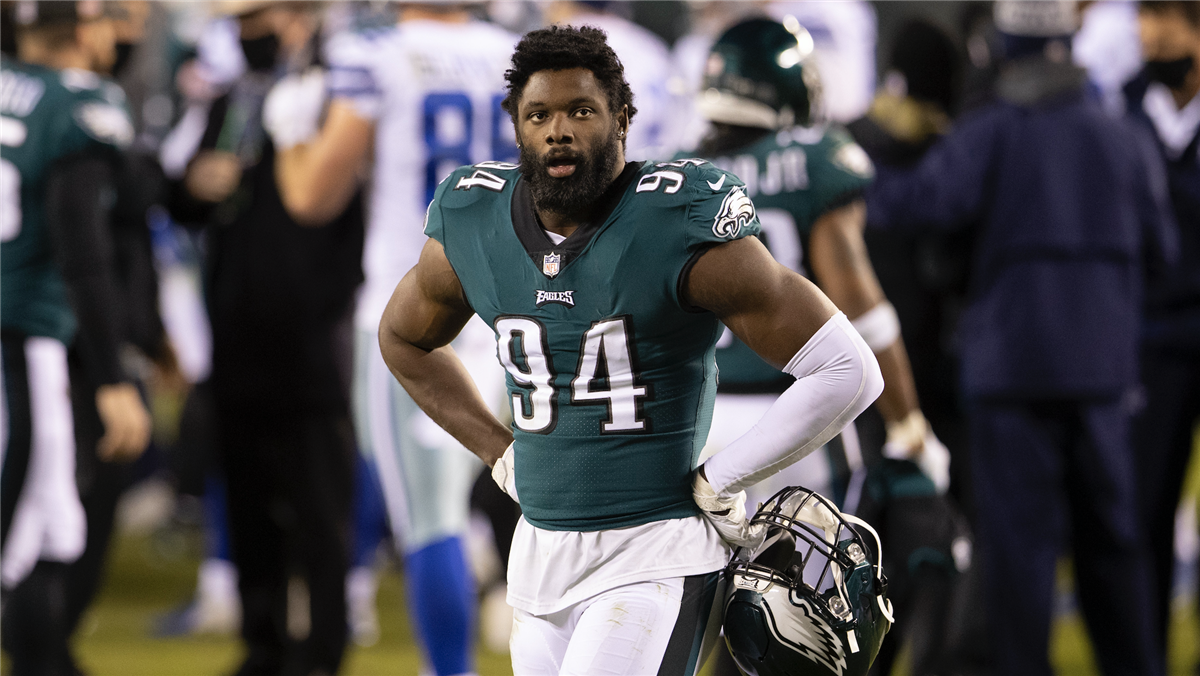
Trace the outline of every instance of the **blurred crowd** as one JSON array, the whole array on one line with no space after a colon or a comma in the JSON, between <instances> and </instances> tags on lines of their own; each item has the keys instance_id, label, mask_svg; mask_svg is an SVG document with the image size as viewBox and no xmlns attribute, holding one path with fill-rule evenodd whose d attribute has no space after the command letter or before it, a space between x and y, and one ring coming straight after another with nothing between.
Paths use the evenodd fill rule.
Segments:
<instances>
[{"instance_id":1,"label":"blurred crowd","mask_svg":"<svg viewBox=\"0 0 1200 676\"><path fill-rule=\"evenodd\" d=\"M507 53L524 32L554 23L600 26L624 65L639 113L627 137L629 160L668 160L705 150L715 122L702 105L718 37L744 19L766 15L807 40L814 107L808 119L778 122L779 134L843 132L851 139L834 158L864 178L844 203L863 203L866 253L897 319L920 406L905 432L874 408L858 420L855 447L832 451L820 488L879 529L898 620L872 673L889 673L905 644L911 674L1046 674L1058 559L1073 558L1081 608L1104 674L1164 674L1171 602L1181 553L1196 552L1195 503L1179 504L1200 417L1200 3L1103 1L1076 3L510 0L472 3L194 1L8 2L0 4L5 72L0 82L4 336L3 645L15 674L79 674L68 643L101 585L120 497L148 479L171 486L175 521L201 524L207 544L193 599L153 623L158 635L240 632L248 649L238 674L334 674L349 644L378 641L375 596L388 542L404 569L412 616L430 674L471 674L476 640L505 651L511 620L503 589L508 546L520 513L480 464L404 399L381 361L375 331L392 288L419 255L423 214L438 182L458 165L517 158L513 133L498 106L507 61L456 52L459 42ZM40 470L36 419L42 377L71 386L70 406L57 418L73 435L74 458ZM472 325L454 345L499 416L510 415L490 330ZM54 301L75 314L53 333L37 333L31 289L16 272L38 255L61 271ZM395 33L445 46L446 59L398 61L388 74L371 64ZM25 536L35 469L71 483L46 499L44 533ZM36 89L66 92L62 121L24 120L21 103ZM950 464L888 450L898 435L934 435ZM784 178L728 160L755 200ZM37 335L66 344L65 370L42 376ZM426 80L459 69L472 69L472 89L439 96ZM36 147L35 125L52 125L44 138L81 137L79 148ZM37 222L50 233L39 255L18 239ZM288 588L302 579L307 607Z\"/></svg>"}]
</instances>

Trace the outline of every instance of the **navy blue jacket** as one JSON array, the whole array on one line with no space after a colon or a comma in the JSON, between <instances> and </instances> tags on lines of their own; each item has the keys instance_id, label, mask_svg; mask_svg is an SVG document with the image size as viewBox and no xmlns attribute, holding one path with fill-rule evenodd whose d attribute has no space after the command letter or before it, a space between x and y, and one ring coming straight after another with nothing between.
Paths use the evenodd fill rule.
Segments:
<instances>
[{"instance_id":1,"label":"navy blue jacket","mask_svg":"<svg viewBox=\"0 0 1200 676\"><path fill-rule=\"evenodd\" d=\"M965 117L910 171L890 171L884 167L866 196L871 227L904 228L976 228L968 303L959 326L964 393L969 397L1038 398L1114 397L1136 382L1139 327L1147 262L1173 259L1177 243L1163 168L1150 138L1132 124L1110 118L1084 91L1083 80L1058 66L1057 75L1042 83L1036 63L1006 89L1003 76L998 100Z\"/></svg>"},{"instance_id":2,"label":"navy blue jacket","mask_svg":"<svg viewBox=\"0 0 1200 676\"><path fill-rule=\"evenodd\" d=\"M1144 325L1144 341L1148 348L1155 349L1185 350L1200 354L1200 151L1200 131L1177 159L1169 159L1161 143L1157 143L1167 174L1171 201L1180 231L1180 254L1178 262L1167 275L1151 281L1147 289L1146 315ZM1125 89L1130 118L1159 140L1153 125L1143 109L1142 104L1149 82L1143 75L1129 83Z\"/></svg>"}]
</instances>

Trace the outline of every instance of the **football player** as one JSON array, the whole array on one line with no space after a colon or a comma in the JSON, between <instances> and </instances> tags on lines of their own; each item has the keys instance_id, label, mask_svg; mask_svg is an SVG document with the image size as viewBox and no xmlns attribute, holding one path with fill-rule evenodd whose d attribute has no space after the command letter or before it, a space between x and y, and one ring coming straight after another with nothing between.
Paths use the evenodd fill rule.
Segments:
<instances>
[{"instance_id":1,"label":"football player","mask_svg":"<svg viewBox=\"0 0 1200 676\"><path fill-rule=\"evenodd\" d=\"M0 167L0 270L0 327L3 331L3 485L0 489L0 539L3 556L0 574L4 595L3 646L10 656L13 673L71 673L67 641L70 628L64 602L66 565L81 555L85 545L85 518L75 483L75 447L67 368L67 347L79 334L79 348L90 381L97 384L96 405L104 430L96 451L105 460L137 458L149 442L150 418L135 387L119 365L119 335L108 216L118 154L134 139L121 88L94 73L108 70L116 56L113 28L100 3L26 3L16 6L18 60L0 56L0 145L4 146Z\"/></svg>"},{"instance_id":2,"label":"football player","mask_svg":"<svg viewBox=\"0 0 1200 676\"><path fill-rule=\"evenodd\" d=\"M942 491L949 485L948 453L933 434L920 411L896 313L881 291L862 239L866 211L860 193L874 175L871 161L842 128L819 123L820 80L812 66L813 40L795 20L786 25L760 17L734 25L719 38L711 51L698 107L714 128L695 153L742 178L758 209L765 244L780 263L813 279L844 312L878 358L887 385L876 404L888 425L886 456L917 460ZM721 376L709 445L717 450L745 432L773 402L773 394L789 386L785 378L727 330L718 344L717 361ZM803 484L830 495L830 469L822 454L815 454L750 492L755 505L786 484Z\"/></svg>"},{"instance_id":3,"label":"football player","mask_svg":"<svg viewBox=\"0 0 1200 676\"><path fill-rule=\"evenodd\" d=\"M469 488L480 469L478 462L425 416L390 375L381 358L377 340L378 325L389 296L402 275L415 264L424 240L419 224L440 180L460 164L514 158L516 147L502 109L503 73L516 37L496 26L475 20L464 5L414 4L401 7L399 23L335 36L328 47L330 105L323 127L316 129L325 96L324 77L315 72L286 80L270 94L263 119L276 144L278 185L286 208L300 222L319 223L339 212L358 187L368 161L373 157L370 211L363 266L366 277L356 312L355 405L360 444L377 462L393 530L402 542L409 591L419 637L438 676L471 672L475 595L462 544L467 525ZM477 325L483 336L482 346L468 334L457 345L467 359L482 353L482 365L471 369L484 391L495 391L498 402L503 385L486 327Z\"/></svg>"},{"instance_id":4,"label":"football player","mask_svg":"<svg viewBox=\"0 0 1200 676\"><path fill-rule=\"evenodd\" d=\"M719 574L730 558L730 545L761 544L766 528L746 521L744 489L820 447L880 394L883 379L869 347L816 286L774 261L759 240L760 222L739 178L699 159L662 163L626 162L624 142L637 111L620 62L598 28L555 27L526 34L512 55L505 109L513 118L522 164L487 163L459 168L441 183L426 216L427 240L418 263L397 286L380 325L380 344L390 369L429 416L492 467L493 477L524 510L510 553L508 599L515 616L511 644L514 674L691 674L700 669L704 639L714 637ZM717 383L713 351L722 321L761 357L796 379L754 429L697 468ZM506 367L513 426L494 417L448 344L475 314L493 328L499 361Z\"/></svg>"}]
</instances>

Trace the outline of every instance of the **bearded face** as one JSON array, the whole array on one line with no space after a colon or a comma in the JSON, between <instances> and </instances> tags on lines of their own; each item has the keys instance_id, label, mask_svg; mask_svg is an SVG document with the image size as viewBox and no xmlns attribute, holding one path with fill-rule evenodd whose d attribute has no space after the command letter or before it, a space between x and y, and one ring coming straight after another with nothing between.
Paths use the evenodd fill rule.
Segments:
<instances>
[{"instance_id":1,"label":"bearded face","mask_svg":"<svg viewBox=\"0 0 1200 676\"><path fill-rule=\"evenodd\" d=\"M621 141L615 124L609 134L594 147L568 146L553 147L541 154L523 144L520 150L520 171L529 185L534 201L538 208L565 215L578 215L586 213L611 184L615 165L619 160Z\"/></svg>"}]
</instances>

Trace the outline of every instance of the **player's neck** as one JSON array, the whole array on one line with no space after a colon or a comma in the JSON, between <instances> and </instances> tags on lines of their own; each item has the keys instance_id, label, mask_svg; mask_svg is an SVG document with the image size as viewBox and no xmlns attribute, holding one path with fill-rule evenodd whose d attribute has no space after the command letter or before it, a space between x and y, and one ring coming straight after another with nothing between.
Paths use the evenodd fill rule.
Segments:
<instances>
[{"instance_id":1,"label":"player's neck","mask_svg":"<svg viewBox=\"0 0 1200 676\"><path fill-rule=\"evenodd\" d=\"M473 16L468 11L461 9L450 10L436 7L430 7L419 5L407 5L400 10L399 21L431 20L446 23L454 23L458 24L470 22Z\"/></svg>"},{"instance_id":2,"label":"player's neck","mask_svg":"<svg viewBox=\"0 0 1200 676\"><path fill-rule=\"evenodd\" d=\"M624 171L626 163L623 149L619 152L618 160L615 164L606 188L594 202L579 210L572 213L563 213L548 210L538 206L535 200L535 208L539 220L543 228L550 232L567 238L580 227L591 221L596 204L602 200L603 196Z\"/></svg>"}]
</instances>

